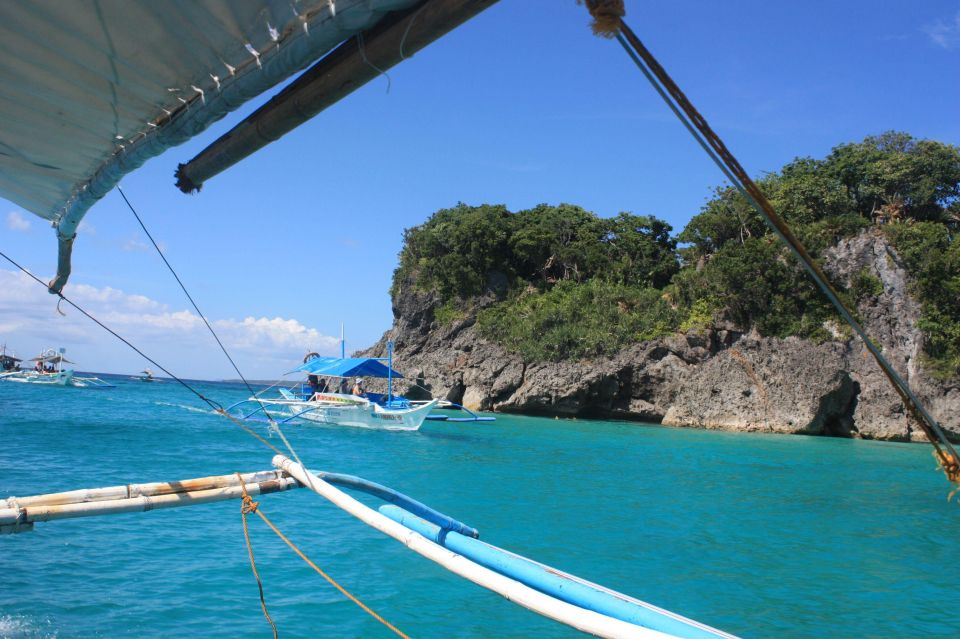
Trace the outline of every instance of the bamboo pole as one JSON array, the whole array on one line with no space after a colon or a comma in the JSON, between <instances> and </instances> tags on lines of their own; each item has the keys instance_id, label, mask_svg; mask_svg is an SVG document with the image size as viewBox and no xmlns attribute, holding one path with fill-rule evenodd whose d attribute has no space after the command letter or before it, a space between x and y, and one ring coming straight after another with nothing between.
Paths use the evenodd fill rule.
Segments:
<instances>
[{"instance_id":1,"label":"bamboo pole","mask_svg":"<svg viewBox=\"0 0 960 639\"><path fill-rule=\"evenodd\" d=\"M677 639L671 635L609 617L559 600L482 566L433 542L365 505L309 472L300 465L281 455L273 457L273 465L287 472L305 486L365 523L399 541L412 550L460 576L490 590L523 607L589 634L614 639Z\"/></svg>"},{"instance_id":2,"label":"bamboo pole","mask_svg":"<svg viewBox=\"0 0 960 639\"><path fill-rule=\"evenodd\" d=\"M85 501L78 499L69 503L43 503L46 498L61 499L72 494L74 498L83 493L95 493L99 490L113 491L121 487L26 497L21 500L9 497L6 501L7 508L0 508L0 533L13 533L31 530L34 523L64 519L153 510L196 505L241 498L245 489L250 496L279 492L301 487L297 480L276 471L263 471L256 473L249 473L244 477L257 479L241 485L235 475L202 478L177 482L138 485L138 489L152 490L152 494L138 494L134 496L113 499L105 496L110 493L100 493L101 499L94 501ZM195 484L201 486L219 485L198 489L170 490L180 485L191 486ZM31 502L36 505L24 506L24 501Z\"/></svg>"},{"instance_id":3,"label":"bamboo pole","mask_svg":"<svg viewBox=\"0 0 960 639\"><path fill-rule=\"evenodd\" d=\"M177 481L122 485L102 488L85 489L23 497L12 497L0 501L0 507L13 508L16 503L20 508L45 505L58 505L87 502L123 499L144 495L148 496L178 493L237 485L237 474L229 475L211 476ZM285 474L275 469L242 474L243 482L247 484L282 478Z\"/></svg>"}]
</instances>

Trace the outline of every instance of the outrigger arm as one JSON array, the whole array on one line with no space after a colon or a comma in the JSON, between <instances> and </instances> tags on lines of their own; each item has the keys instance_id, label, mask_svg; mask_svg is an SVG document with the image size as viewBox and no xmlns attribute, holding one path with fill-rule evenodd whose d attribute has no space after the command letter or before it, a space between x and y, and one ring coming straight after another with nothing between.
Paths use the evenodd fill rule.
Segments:
<instances>
[{"instance_id":1,"label":"outrigger arm","mask_svg":"<svg viewBox=\"0 0 960 639\"><path fill-rule=\"evenodd\" d=\"M311 471L282 455L273 457L274 470L206 477L170 482L122 485L0 500L0 532L14 533L32 530L36 522L194 505L279 492L305 486L358 519L450 571L536 613L592 635L614 639L738 639L732 635L481 541L478 531L388 487L349 475ZM377 511L335 487L352 489L388 502Z\"/></svg>"}]
</instances>

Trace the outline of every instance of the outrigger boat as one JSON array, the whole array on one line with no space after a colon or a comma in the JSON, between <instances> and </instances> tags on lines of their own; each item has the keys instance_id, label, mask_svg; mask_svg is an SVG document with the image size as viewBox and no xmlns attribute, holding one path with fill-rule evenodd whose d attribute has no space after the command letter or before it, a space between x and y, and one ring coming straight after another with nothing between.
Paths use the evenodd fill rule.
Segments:
<instances>
[{"instance_id":1,"label":"outrigger boat","mask_svg":"<svg viewBox=\"0 0 960 639\"><path fill-rule=\"evenodd\" d=\"M152 371L149 369L144 369L140 375L135 376L131 376L129 379L144 382L157 382L161 381L154 377Z\"/></svg>"},{"instance_id":2,"label":"outrigger boat","mask_svg":"<svg viewBox=\"0 0 960 639\"><path fill-rule=\"evenodd\" d=\"M63 369L63 363L74 364L64 357L65 349L61 348L59 352L52 349L46 349L37 357L28 360L34 362L36 367L32 370L19 370L5 373L0 376L0 380L4 381L55 386L101 389L114 388L114 386L97 377L90 377L76 376L74 369Z\"/></svg>"},{"instance_id":3,"label":"outrigger boat","mask_svg":"<svg viewBox=\"0 0 960 639\"><path fill-rule=\"evenodd\" d=\"M404 377L392 368L392 344L389 344L387 358L323 357L315 353L308 354L301 365L286 374L306 373L311 381L310 385L301 384L293 388L276 387L277 396L264 396L268 389L232 406L228 410L255 403L259 406L251 412L240 416L246 420L263 413L276 418L282 423L298 420L342 426L391 430L417 431L440 400L413 401L393 395L393 379ZM387 379L386 393L364 392L357 394L349 391L349 380L354 378L361 391L364 378Z\"/></svg>"},{"instance_id":4,"label":"outrigger boat","mask_svg":"<svg viewBox=\"0 0 960 639\"><path fill-rule=\"evenodd\" d=\"M16 357L12 354L8 354L6 344L3 344L0 348L0 376L13 372L19 372L19 364L22 360Z\"/></svg>"}]
</instances>

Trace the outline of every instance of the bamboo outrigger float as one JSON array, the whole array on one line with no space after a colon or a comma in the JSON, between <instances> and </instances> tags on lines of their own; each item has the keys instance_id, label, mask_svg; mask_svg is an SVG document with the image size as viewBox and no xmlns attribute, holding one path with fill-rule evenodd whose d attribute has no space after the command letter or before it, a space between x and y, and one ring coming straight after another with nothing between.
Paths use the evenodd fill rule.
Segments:
<instances>
[{"instance_id":1,"label":"bamboo outrigger float","mask_svg":"<svg viewBox=\"0 0 960 639\"><path fill-rule=\"evenodd\" d=\"M198 478L171 482L123 485L24 497L10 497L0 503L0 533L29 532L37 522L191 506L306 487L368 525L397 540L415 552L458 575L536 613L595 636L617 639L737 639L729 634L478 540L479 531L390 488L354 476L329 473L311 473L298 463L280 454L273 458L274 470ZM337 488L337 484L390 502L377 511Z\"/></svg>"}]
</instances>

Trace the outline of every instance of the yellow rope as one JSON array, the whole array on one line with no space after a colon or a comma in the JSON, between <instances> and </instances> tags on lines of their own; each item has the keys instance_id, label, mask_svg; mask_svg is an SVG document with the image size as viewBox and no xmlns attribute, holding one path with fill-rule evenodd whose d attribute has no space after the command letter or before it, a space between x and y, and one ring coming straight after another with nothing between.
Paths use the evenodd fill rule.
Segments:
<instances>
[{"instance_id":1,"label":"yellow rope","mask_svg":"<svg viewBox=\"0 0 960 639\"><path fill-rule=\"evenodd\" d=\"M241 510L243 530L251 567L258 586L260 602L263 613L271 626L274 639L278 639L278 632L275 623L269 613L265 601L263 587L259 573L256 564L249 534L247 519L247 514L257 512L259 504L251 499L246 490L243 478L238 471L237 476L243 495L243 500L241 504Z\"/></svg>"},{"instance_id":2,"label":"yellow rope","mask_svg":"<svg viewBox=\"0 0 960 639\"><path fill-rule=\"evenodd\" d=\"M243 505L241 510L244 520L244 531L247 535L246 520L247 512L257 514L270 528L285 543L312 568L327 581L346 597L382 624L404 639L410 639L410 637L370 608L342 586L328 574L319 567L308 557L289 539L279 530L259 508L259 504L253 501L246 491L241 479L241 488L243 496ZM252 549L247 537L248 550L250 551L251 562L259 587L260 581L253 559ZM261 602L265 616L273 627L273 622L266 610L261 587ZM274 625L274 637L276 638L276 629Z\"/></svg>"}]
</instances>

